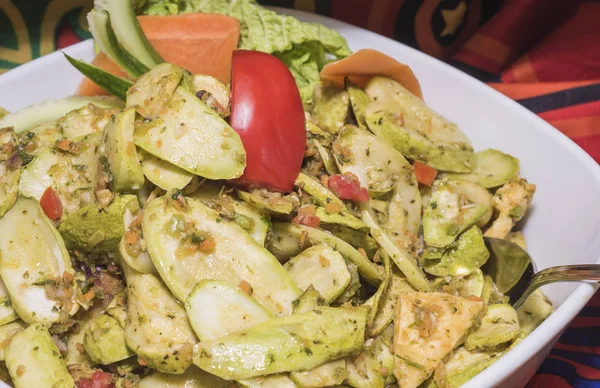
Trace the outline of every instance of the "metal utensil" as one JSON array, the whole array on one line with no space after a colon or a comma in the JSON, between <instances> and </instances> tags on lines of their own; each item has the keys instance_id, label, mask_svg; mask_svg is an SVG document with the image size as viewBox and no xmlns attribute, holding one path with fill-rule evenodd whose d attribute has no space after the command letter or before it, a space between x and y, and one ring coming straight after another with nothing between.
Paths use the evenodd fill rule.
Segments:
<instances>
[{"instance_id":1,"label":"metal utensil","mask_svg":"<svg viewBox=\"0 0 600 388\"><path fill-rule=\"evenodd\" d=\"M510 303L515 309L519 308L532 293L540 287L550 283L559 282L600 281L600 264L589 264L557 266L544 269L538 272L535 263L526 251L518 245L503 239L483 237L490 252L490 256L483 271L491 276L500 291L509 297Z\"/></svg>"}]
</instances>

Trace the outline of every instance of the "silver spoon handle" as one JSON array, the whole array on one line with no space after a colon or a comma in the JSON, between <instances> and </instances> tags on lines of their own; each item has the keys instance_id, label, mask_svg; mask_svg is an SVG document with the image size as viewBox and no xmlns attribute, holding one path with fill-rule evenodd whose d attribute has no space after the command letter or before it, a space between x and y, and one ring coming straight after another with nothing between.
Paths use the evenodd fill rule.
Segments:
<instances>
[{"instance_id":1,"label":"silver spoon handle","mask_svg":"<svg viewBox=\"0 0 600 388\"><path fill-rule=\"evenodd\" d=\"M600 281L600 264L583 264L579 265L572 265L551 267L540 271L534 275L525 291L513 306L516 309L520 307L525 301L535 290L544 285L556 282L573 282L589 280L590 281Z\"/></svg>"}]
</instances>

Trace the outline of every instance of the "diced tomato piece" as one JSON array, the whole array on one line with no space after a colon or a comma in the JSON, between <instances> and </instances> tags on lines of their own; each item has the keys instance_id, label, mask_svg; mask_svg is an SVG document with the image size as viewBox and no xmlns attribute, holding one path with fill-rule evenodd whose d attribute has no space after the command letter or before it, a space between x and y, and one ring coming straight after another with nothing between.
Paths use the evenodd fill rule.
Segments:
<instances>
[{"instance_id":1,"label":"diced tomato piece","mask_svg":"<svg viewBox=\"0 0 600 388\"><path fill-rule=\"evenodd\" d=\"M91 379L85 379L79 380L78 385L77 383L78 388L114 388L113 377L111 374L98 370L93 374Z\"/></svg>"},{"instance_id":2,"label":"diced tomato piece","mask_svg":"<svg viewBox=\"0 0 600 388\"><path fill-rule=\"evenodd\" d=\"M416 178L418 182L424 185L428 186L432 185L438 173L436 169L418 161L415 161L413 165Z\"/></svg>"},{"instance_id":3,"label":"diced tomato piece","mask_svg":"<svg viewBox=\"0 0 600 388\"><path fill-rule=\"evenodd\" d=\"M298 214L292 221L297 224L304 225L312 227L318 227L320 224L320 219L315 215L316 207L313 205L305 205L298 210Z\"/></svg>"},{"instance_id":4,"label":"diced tomato piece","mask_svg":"<svg viewBox=\"0 0 600 388\"><path fill-rule=\"evenodd\" d=\"M62 215L63 211L63 207L60 199L58 195L54 189L49 186L45 191L40 199L40 205L45 214L51 219L55 220L59 219Z\"/></svg>"},{"instance_id":5,"label":"diced tomato piece","mask_svg":"<svg viewBox=\"0 0 600 388\"><path fill-rule=\"evenodd\" d=\"M329 177L328 182L329 187L338 198L342 199L351 200L357 202L365 202L369 200L368 190L360 185L360 182L355 174L347 172L342 175L333 175Z\"/></svg>"}]
</instances>

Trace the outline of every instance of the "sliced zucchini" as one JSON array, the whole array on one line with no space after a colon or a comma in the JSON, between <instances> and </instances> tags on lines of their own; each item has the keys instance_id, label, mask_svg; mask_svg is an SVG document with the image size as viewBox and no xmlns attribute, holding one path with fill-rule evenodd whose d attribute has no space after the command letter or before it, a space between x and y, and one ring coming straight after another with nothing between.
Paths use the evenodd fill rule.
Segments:
<instances>
[{"instance_id":1,"label":"sliced zucchini","mask_svg":"<svg viewBox=\"0 0 600 388\"><path fill-rule=\"evenodd\" d=\"M114 190L118 192L126 192L137 191L141 188L145 181L144 174L133 139L135 116L135 110L131 108L114 115L104 129L104 137L105 151L113 181Z\"/></svg>"},{"instance_id":2,"label":"sliced zucchini","mask_svg":"<svg viewBox=\"0 0 600 388\"><path fill-rule=\"evenodd\" d=\"M294 306L293 313L296 314L312 311L318 307L326 305L325 301L319 292L311 286L297 299L293 302Z\"/></svg>"},{"instance_id":3,"label":"sliced zucchini","mask_svg":"<svg viewBox=\"0 0 600 388\"><path fill-rule=\"evenodd\" d=\"M56 120L35 125L27 130L19 134L19 146L18 151L23 161L23 165L26 165L30 163L40 150L54 146L55 143L62 138L62 135Z\"/></svg>"},{"instance_id":4,"label":"sliced zucchini","mask_svg":"<svg viewBox=\"0 0 600 388\"><path fill-rule=\"evenodd\" d=\"M124 234L124 227L123 220L126 212L129 211L135 213L139 208L137 197L133 195L125 195L121 196L117 195L111 204L104 209L100 209L97 204L88 205L81 208L67 217L60 225L58 229L62 236L68 249L72 251L76 250L81 252L98 253L112 253L118 250L119 244Z\"/></svg>"},{"instance_id":5,"label":"sliced zucchini","mask_svg":"<svg viewBox=\"0 0 600 388\"><path fill-rule=\"evenodd\" d=\"M349 375L346 382L352 387L359 388L380 388L386 386L396 381L393 375L394 361L394 356L392 349L393 325L388 325L386 329L379 335L355 357L346 359L346 365Z\"/></svg>"},{"instance_id":6,"label":"sliced zucchini","mask_svg":"<svg viewBox=\"0 0 600 388\"><path fill-rule=\"evenodd\" d=\"M388 78L376 76L371 79L364 90L374 102L368 105L366 112L366 120L370 130L381 139L395 148L407 158L423 162L441 171L464 172L470 172L474 166L474 153L470 142L457 126L429 108L422 100L411 93L396 81Z\"/></svg>"},{"instance_id":7,"label":"sliced zucchini","mask_svg":"<svg viewBox=\"0 0 600 388\"><path fill-rule=\"evenodd\" d=\"M374 318L367 331L367 336L371 338L376 336L383 332L393 320L395 306L398 298L402 293L414 291L406 279L402 276L392 273L390 277L389 285L383 294L379 303L379 307Z\"/></svg>"},{"instance_id":8,"label":"sliced zucchini","mask_svg":"<svg viewBox=\"0 0 600 388\"><path fill-rule=\"evenodd\" d=\"M291 372L290 376L292 380L298 387L305 388L314 388L329 387L341 384L348 376L348 372L346 369L346 363L344 359L328 362L310 370L305 371Z\"/></svg>"},{"instance_id":9,"label":"sliced zucchini","mask_svg":"<svg viewBox=\"0 0 600 388\"><path fill-rule=\"evenodd\" d=\"M338 238L347 242L355 248L364 250L368 257L373 257L379 247L377 243L369 234L369 230L357 230L339 225L323 225L322 228Z\"/></svg>"},{"instance_id":10,"label":"sliced zucchini","mask_svg":"<svg viewBox=\"0 0 600 388\"><path fill-rule=\"evenodd\" d=\"M137 112L147 119L156 119L171 100L175 91L183 76L183 71L180 67L167 63L162 63L139 77L133 86L128 89L126 103L126 107L134 107Z\"/></svg>"},{"instance_id":11,"label":"sliced zucchini","mask_svg":"<svg viewBox=\"0 0 600 388\"><path fill-rule=\"evenodd\" d=\"M467 336L464 345L467 350L488 349L492 349L499 345L514 341L521 334L521 330L516 312L513 307L507 304L495 304L489 306L478 328Z\"/></svg>"},{"instance_id":12,"label":"sliced zucchini","mask_svg":"<svg viewBox=\"0 0 600 388\"><path fill-rule=\"evenodd\" d=\"M329 133L334 134L338 132L345 123L349 112L349 107L350 99L349 94L345 90L332 87L319 85L315 90L314 101L312 111L312 117L322 129Z\"/></svg>"},{"instance_id":13,"label":"sliced zucchini","mask_svg":"<svg viewBox=\"0 0 600 388\"><path fill-rule=\"evenodd\" d=\"M69 56L69 55L63 53L68 61L82 74L96 84L108 92L121 100L125 101L127 91L133 84L132 82L112 74L104 70L92 65Z\"/></svg>"},{"instance_id":14,"label":"sliced zucchini","mask_svg":"<svg viewBox=\"0 0 600 388\"><path fill-rule=\"evenodd\" d=\"M351 281L351 275L341 254L329 246L324 244L319 244L308 248L285 264L284 267L292 279L301 290L305 291L312 285L320 294L325 300L329 304L342 294Z\"/></svg>"},{"instance_id":15,"label":"sliced zucchini","mask_svg":"<svg viewBox=\"0 0 600 388\"><path fill-rule=\"evenodd\" d=\"M544 295L541 290L537 289L533 294L528 297L521 307L517 311L520 326L527 336L544 321L553 311L552 305Z\"/></svg>"},{"instance_id":16,"label":"sliced zucchini","mask_svg":"<svg viewBox=\"0 0 600 388\"><path fill-rule=\"evenodd\" d=\"M102 133L106 124L110 121L113 114L118 112L118 108L106 109L98 107L93 104L88 104L65 114L66 115L57 120L57 124L64 137L68 139L77 140L93 133Z\"/></svg>"},{"instance_id":17,"label":"sliced zucchini","mask_svg":"<svg viewBox=\"0 0 600 388\"><path fill-rule=\"evenodd\" d=\"M141 221L140 217L142 213L133 211L130 209L126 209L123 218L124 235L119 244L119 252L122 260L130 267L138 272L150 274L158 274L147 251L141 228ZM134 241L127 242L127 236L131 234Z\"/></svg>"},{"instance_id":18,"label":"sliced zucchini","mask_svg":"<svg viewBox=\"0 0 600 388\"><path fill-rule=\"evenodd\" d=\"M466 383L494 362L507 351L506 350L490 351L482 351L472 352L461 346L455 350L453 355L445 364L447 379L451 387L459 387Z\"/></svg>"},{"instance_id":19,"label":"sliced zucchini","mask_svg":"<svg viewBox=\"0 0 600 388\"><path fill-rule=\"evenodd\" d=\"M175 374L182 374L192 364L192 347L197 339L190 325L183 307L177 302L163 282L157 276L150 274L142 274L123 264L127 287L127 318L125 328L125 337L127 346L132 350L149 366L161 372Z\"/></svg>"},{"instance_id":20,"label":"sliced zucchini","mask_svg":"<svg viewBox=\"0 0 600 388\"><path fill-rule=\"evenodd\" d=\"M316 215L322 222L336 224L346 226L355 229L363 229L367 226L358 218L353 215L346 209L345 204L330 191L319 182L310 176L300 173L294 184L299 187L313 198L315 202L321 206L316 209Z\"/></svg>"},{"instance_id":21,"label":"sliced zucchini","mask_svg":"<svg viewBox=\"0 0 600 388\"><path fill-rule=\"evenodd\" d=\"M122 44L126 51L149 68L152 68L164 61L153 47L144 34L138 22L130 0L94 0L94 10L99 12L106 11L110 15L115 34L121 44Z\"/></svg>"},{"instance_id":22,"label":"sliced zucchini","mask_svg":"<svg viewBox=\"0 0 600 388\"><path fill-rule=\"evenodd\" d=\"M40 323L49 325L67 319L77 311L78 305L75 301L77 294L73 278L74 271L71 266L71 261L61 237L51 221L46 216L35 200L19 197L12 209L8 211L0 221L0 250L2 254L0 265L0 273L8 291L14 309L22 320L29 324ZM58 298L50 299L52 295L64 294L70 294L71 298Z\"/></svg>"},{"instance_id":23,"label":"sliced zucchini","mask_svg":"<svg viewBox=\"0 0 600 388\"><path fill-rule=\"evenodd\" d=\"M118 320L106 314L102 314L91 322L85 332L83 339L83 348L92 361L97 364L106 365L126 359L134 355L134 354L127 346L125 338L125 332L119 323Z\"/></svg>"},{"instance_id":24,"label":"sliced zucchini","mask_svg":"<svg viewBox=\"0 0 600 388\"><path fill-rule=\"evenodd\" d=\"M123 103L119 100L113 97L83 97L75 96L62 99L45 101L38 104L31 105L18 111L5 116L0 119L0 128L9 127L13 127L15 132L18 134L27 130L38 124L56 120L62 117L69 112L87 105L91 103L101 108L117 108L122 107Z\"/></svg>"},{"instance_id":25,"label":"sliced zucchini","mask_svg":"<svg viewBox=\"0 0 600 388\"><path fill-rule=\"evenodd\" d=\"M361 207L362 220L371 228L371 235L378 243L405 276L409 282L416 290L423 291L430 291L430 285L421 269L414 258L404 249L399 244L395 244L387 232L382 229L378 224L373 214L368 205L363 203Z\"/></svg>"},{"instance_id":26,"label":"sliced zucchini","mask_svg":"<svg viewBox=\"0 0 600 388\"><path fill-rule=\"evenodd\" d=\"M273 318L274 316L262 306L251 296L253 288L245 288L245 284L234 287L225 282L209 280L199 281L186 300L185 307L192 327L201 341L214 340L248 328Z\"/></svg>"},{"instance_id":27,"label":"sliced zucchini","mask_svg":"<svg viewBox=\"0 0 600 388\"><path fill-rule=\"evenodd\" d=\"M24 330L27 326L24 322L19 319L19 320L4 324L0 326L0 361L5 361L5 350L8 345L13 337L18 333Z\"/></svg>"},{"instance_id":28,"label":"sliced zucchini","mask_svg":"<svg viewBox=\"0 0 600 388\"><path fill-rule=\"evenodd\" d=\"M486 281L482 271L477 269L465 277L458 276L452 277L448 276L438 277L433 280L432 285L433 289L438 292L446 292L446 293L467 298L471 296L479 297L486 301L484 294L484 289L486 286ZM492 304L496 302L496 301L489 303Z\"/></svg>"},{"instance_id":29,"label":"sliced zucchini","mask_svg":"<svg viewBox=\"0 0 600 388\"><path fill-rule=\"evenodd\" d=\"M519 174L520 164L517 158L494 149L488 149L475 153L475 165L472 172L465 174L453 173L447 175L455 179L464 180L477 183L486 188L492 188L500 186L506 183Z\"/></svg>"},{"instance_id":30,"label":"sliced zucchini","mask_svg":"<svg viewBox=\"0 0 600 388\"><path fill-rule=\"evenodd\" d=\"M359 87L353 83L346 77L344 81L345 85L345 88L349 95L350 103L355 118L358 125L361 129L368 129L365 116L367 107L371 101L371 100L364 90Z\"/></svg>"},{"instance_id":31,"label":"sliced zucchini","mask_svg":"<svg viewBox=\"0 0 600 388\"><path fill-rule=\"evenodd\" d=\"M182 189L189 184L194 176L193 174L170 163L140 149L140 154L142 157L141 163L143 175L151 182L162 189L167 190L171 190Z\"/></svg>"},{"instance_id":32,"label":"sliced zucchini","mask_svg":"<svg viewBox=\"0 0 600 388\"><path fill-rule=\"evenodd\" d=\"M0 128L0 148L2 151L0 154L0 218L13 206L16 201L18 194L18 189L21 170L21 160L18 156L19 141L11 127L6 128Z\"/></svg>"},{"instance_id":33,"label":"sliced zucchini","mask_svg":"<svg viewBox=\"0 0 600 388\"><path fill-rule=\"evenodd\" d=\"M467 188L471 183L447 181L443 180L436 183L433 189L432 196L424 213L423 218L423 233L425 241L428 246L442 248L451 244L457 237L461 233L480 221L489 214L490 207L484 203L472 201L472 197Z\"/></svg>"},{"instance_id":34,"label":"sliced zucchini","mask_svg":"<svg viewBox=\"0 0 600 388\"><path fill-rule=\"evenodd\" d=\"M59 351L46 327L41 324L33 324L15 335L5 350L6 364L13 382L16 388L46 387L71 388L75 386L73 379L69 373L65 363L60 356Z\"/></svg>"},{"instance_id":35,"label":"sliced zucchini","mask_svg":"<svg viewBox=\"0 0 600 388\"><path fill-rule=\"evenodd\" d=\"M422 262L423 268L426 272L435 276L465 276L482 267L487 261L490 255L484 241L481 231L475 226L473 226L459 237L456 243L451 245L443 251L433 251L433 257L429 256L427 250Z\"/></svg>"},{"instance_id":36,"label":"sliced zucchini","mask_svg":"<svg viewBox=\"0 0 600 388\"><path fill-rule=\"evenodd\" d=\"M317 149L322 161L326 171L330 175L338 174L339 171L331 154L329 150L324 147L317 139L311 139Z\"/></svg>"},{"instance_id":37,"label":"sliced zucchini","mask_svg":"<svg viewBox=\"0 0 600 388\"><path fill-rule=\"evenodd\" d=\"M201 201L189 198L182 200L180 196L173 199L170 194L156 199L146 205L142 226L148 250L153 262L175 297L184 302L198 281L207 279L225 281L236 287L242 280L252 286L254 298L275 315L290 314L292 310L292 303L301 293L280 263L263 247L254 241L250 235L234 222L225 220L215 211L203 205ZM195 240L200 244L206 240L215 242L206 248L196 245ZM192 227L184 231L186 222Z\"/></svg>"},{"instance_id":38,"label":"sliced zucchini","mask_svg":"<svg viewBox=\"0 0 600 388\"><path fill-rule=\"evenodd\" d=\"M194 348L194 364L208 372L225 379L241 379L276 373L311 369L330 361L353 354L361 348L363 344L367 310L363 308L339 308L321 307L315 311L273 319L243 331L216 340L199 342Z\"/></svg>"},{"instance_id":39,"label":"sliced zucchini","mask_svg":"<svg viewBox=\"0 0 600 388\"><path fill-rule=\"evenodd\" d=\"M12 307L12 303L9 296L8 291L4 282L0 278L0 325L5 325L18 319L19 318L17 314Z\"/></svg>"},{"instance_id":40,"label":"sliced zucchini","mask_svg":"<svg viewBox=\"0 0 600 388\"><path fill-rule=\"evenodd\" d=\"M264 190L256 190L249 192L238 190L236 193L240 199L252 206L261 210L277 214L290 214L294 207L294 202L291 196L278 193L271 192Z\"/></svg>"},{"instance_id":41,"label":"sliced zucchini","mask_svg":"<svg viewBox=\"0 0 600 388\"><path fill-rule=\"evenodd\" d=\"M177 87L171 101L158 118L137 125L134 136L135 144L146 151L191 173L211 179L231 179L241 176L246 165L245 160L246 154L239 135L217 114L199 99L195 96L181 87Z\"/></svg>"},{"instance_id":42,"label":"sliced zucchini","mask_svg":"<svg viewBox=\"0 0 600 388\"><path fill-rule=\"evenodd\" d=\"M393 346L395 358L394 373L398 381L399 386L415 387L422 383L434 370L440 361L455 348L459 345L486 307L482 301L476 301L441 293L410 292L400 296L397 303L394 324L394 342Z\"/></svg>"},{"instance_id":43,"label":"sliced zucchini","mask_svg":"<svg viewBox=\"0 0 600 388\"><path fill-rule=\"evenodd\" d=\"M298 225L290 223L274 223L274 232L276 229L278 234L288 236L294 236L297 242L304 241L299 245L310 244L317 244L321 243L329 246L340 253L348 261L355 264L358 268L359 273L371 284L377 286L381 283L383 277L376 265L356 250L348 243L323 230L302 225Z\"/></svg>"},{"instance_id":44,"label":"sliced zucchini","mask_svg":"<svg viewBox=\"0 0 600 388\"><path fill-rule=\"evenodd\" d=\"M492 201L492 205L498 212L498 216L484 234L486 237L504 238L508 235L517 222L521 220L525 215L530 205L536 190L536 185L528 183L524 178L517 176L498 189L494 195Z\"/></svg>"},{"instance_id":45,"label":"sliced zucchini","mask_svg":"<svg viewBox=\"0 0 600 388\"><path fill-rule=\"evenodd\" d=\"M232 383L233 382L221 379L194 366L190 366L183 374L177 375L156 372L139 380L138 388L154 388L158 387L163 388L232 388Z\"/></svg>"},{"instance_id":46,"label":"sliced zucchini","mask_svg":"<svg viewBox=\"0 0 600 388\"><path fill-rule=\"evenodd\" d=\"M52 187L57 193L63 205L63 218L75 212L85 205L96 202L94 191L101 172L101 168L98 155L98 133L89 136L81 142L75 143L81 150L80 154L75 154L47 148L40 151L32 162L22 170L19 183L19 192L23 196L39 200L48 187Z\"/></svg>"},{"instance_id":47,"label":"sliced zucchini","mask_svg":"<svg viewBox=\"0 0 600 388\"><path fill-rule=\"evenodd\" d=\"M83 339L87 329L92 322L106 310L106 303L96 304L88 309L87 311L82 311L74 317L78 322L77 327L67 333L66 338L67 353L63 357L67 365L80 364L91 367L92 363L89 357L83 348Z\"/></svg>"},{"instance_id":48,"label":"sliced zucchini","mask_svg":"<svg viewBox=\"0 0 600 388\"><path fill-rule=\"evenodd\" d=\"M376 292L368 299L362 304L369 307L369 313L367 317L367 328L372 327L376 316L379 309L379 304L383 295L387 290L390 281L391 271L391 265L389 257L382 251L385 273L385 277L383 281L379 286Z\"/></svg>"},{"instance_id":49,"label":"sliced zucchini","mask_svg":"<svg viewBox=\"0 0 600 388\"><path fill-rule=\"evenodd\" d=\"M276 375L263 376L255 378L246 379L236 381L241 387L250 388L297 388L296 384L289 378L288 374L274 374Z\"/></svg>"},{"instance_id":50,"label":"sliced zucchini","mask_svg":"<svg viewBox=\"0 0 600 388\"><path fill-rule=\"evenodd\" d=\"M230 112L229 106L230 96L228 87L226 86L217 79L209 75L193 75L193 92L209 106L223 117L229 116Z\"/></svg>"},{"instance_id":51,"label":"sliced zucchini","mask_svg":"<svg viewBox=\"0 0 600 388\"><path fill-rule=\"evenodd\" d=\"M284 263L292 257L300 253L304 247L304 243L300 241L300 237L295 230L290 230L288 223L275 222L273 225L272 234L267 243L266 247L280 262Z\"/></svg>"}]
</instances>

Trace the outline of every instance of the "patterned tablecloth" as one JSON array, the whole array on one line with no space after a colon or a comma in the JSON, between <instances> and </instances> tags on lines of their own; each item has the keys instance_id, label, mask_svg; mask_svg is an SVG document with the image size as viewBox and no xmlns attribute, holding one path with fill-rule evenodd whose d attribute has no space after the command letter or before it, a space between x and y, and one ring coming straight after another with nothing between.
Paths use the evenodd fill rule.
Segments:
<instances>
[{"instance_id":1,"label":"patterned tablecloth","mask_svg":"<svg viewBox=\"0 0 600 388\"><path fill-rule=\"evenodd\" d=\"M600 1L568 0L263 0L261 4L292 7L333 17L389 36L439 58L480 79L530 109L569 137L600 163ZM89 37L84 17L91 6L91 0L0 0L0 73L36 58ZM571 324L536 375L527 388L600 387L600 292L594 298Z\"/></svg>"}]
</instances>

